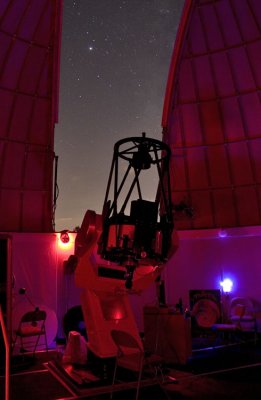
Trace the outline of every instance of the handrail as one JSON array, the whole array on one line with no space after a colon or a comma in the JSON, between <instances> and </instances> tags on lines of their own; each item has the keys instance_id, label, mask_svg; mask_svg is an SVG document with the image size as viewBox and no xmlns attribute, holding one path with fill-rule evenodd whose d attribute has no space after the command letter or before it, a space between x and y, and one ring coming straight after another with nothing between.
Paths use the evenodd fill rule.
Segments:
<instances>
[{"instance_id":1,"label":"handrail","mask_svg":"<svg viewBox=\"0 0 261 400\"><path fill-rule=\"evenodd\" d=\"M5 355L5 400L9 400L9 389L10 371L10 349L8 337L7 332L5 325L4 318L1 305L0 303L0 323L3 335L3 336L5 347L6 354Z\"/></svg>"}]
</instances>

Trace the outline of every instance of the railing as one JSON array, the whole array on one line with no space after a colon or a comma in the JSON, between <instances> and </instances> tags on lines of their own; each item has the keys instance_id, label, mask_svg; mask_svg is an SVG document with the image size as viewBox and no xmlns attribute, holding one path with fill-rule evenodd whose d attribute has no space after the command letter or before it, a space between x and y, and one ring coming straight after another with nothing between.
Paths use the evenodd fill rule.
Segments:
<instances>
[{"instance_id":1,"label":"railing","mask_svg":"<svg viewBox=\"0 0 261 400\"><path fill-rule=\"evenodd\" d=\"M5 325L4 318L1 305L0 306L0 323L3 335L4 342L5 346L5 400L9 400L9 387L10 369L10 349L8 337Z\"/></svg>"}]
</instances>

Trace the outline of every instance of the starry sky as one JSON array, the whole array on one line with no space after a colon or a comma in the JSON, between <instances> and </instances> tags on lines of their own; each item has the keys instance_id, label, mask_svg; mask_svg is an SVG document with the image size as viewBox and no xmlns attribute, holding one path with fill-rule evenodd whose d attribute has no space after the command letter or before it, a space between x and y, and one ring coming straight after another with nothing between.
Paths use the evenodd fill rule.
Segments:
<instances>
[{"instance_id":1,"label":"starry sky","mask_svg":"<svg viewBox=\"0 0 261 400\"><path fill-rule=\"evenodd\" d=\"M55 130L55 151L59 158L58 169L58 181L59 193L55 217L55 227L57 231L64 229L72 230L81 223L86 211L90 209L100 213L102 209L113 153L113 146L118 140L133 136L140 136L144 130L149 137L161 140L161 119L166 85L170 62L184 0L64 0L63 11L60 88L59 107L59 121Z\"/></svg>"}]
</instances>

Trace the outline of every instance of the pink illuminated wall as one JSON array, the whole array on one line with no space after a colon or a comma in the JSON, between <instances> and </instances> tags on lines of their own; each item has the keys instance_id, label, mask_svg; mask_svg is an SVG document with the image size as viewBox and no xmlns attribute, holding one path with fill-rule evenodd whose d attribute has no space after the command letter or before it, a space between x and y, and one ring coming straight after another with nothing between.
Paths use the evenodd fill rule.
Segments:
<instances>
[{"instance_id":1,"label":"pink illuminated wall","mask_svg":"<svg viewBox=\"0 0 261 400\"><path fill-rule=\"evenodd\" d=\"M165 281L167 300L168 304L176 304L181 297L183 301L184 307L189 306L189 290L207 290L220 289L222 294L222 289L219 282L226 278L233 280L233 287L228 299L229 301L234 297L248 297L253 301L257 319L257 328L261 333L261 303L260 284L261 280L260 257L261 231L260 227L230 228L226 230L226 236L220 238L220 230L216 229L200 230L180 231L179 235L180 239L180 244L179 249L172 259L169 261L165 270Z\"/></svg>"},{"instance_id":2,"label":"pink illuminated wall","mask_svg":"<svg viewBox=\"0 0 261 400\"><path fill-rule=\"evenodd\" d=\"M261 74L261 2L257 0L186 0L169 72L162 123L163 127L164 141L170 145L173 153L171 165L172 183L173 189L172 198L176 208L175 218L177 229L193 229L258 225L261 223L261 120L260 94ZM184 204L194 211L192 219L184 208Z\"/></svg>"},{"instance_id":3,"label":"pink illuminated wall","mask_svg":"<svg viewBox=\"0 0 261 400\"><path fill-rule=\"evenodd\" d=\"M6 0L0 2L0 153L0 231L39 232L52 232L53 206L53 174L54 152L54 126L57 119L57 108L59 73L60 26L61 0L44 0L40 1L22 0Z\"/></svg>"},{"instance_id":4,"label":"pink illuminated wall","mask_svg":"<svg viewBox=\"0 0 261 400\"><path fill-rule=\"evenodd\" d=\"M63 318L67 311L72 307L80 304L80 290L75 286L73 273L68 273L65 268L65 263L74 250L75 233L70 233L70 241L65 245L61 246L60 241L60 234L56 233L10 233L12 252L12 274L13 278L12 299L12 321L13 329L15 329L23 313L31 310L36 306L46 310L47 314L48 324L47 334L49 344L55 339L56 334L60 337L64 336L63 327ZM27 296L19 294L19 288L25 288Z\"/></svg>"}]
</instances>

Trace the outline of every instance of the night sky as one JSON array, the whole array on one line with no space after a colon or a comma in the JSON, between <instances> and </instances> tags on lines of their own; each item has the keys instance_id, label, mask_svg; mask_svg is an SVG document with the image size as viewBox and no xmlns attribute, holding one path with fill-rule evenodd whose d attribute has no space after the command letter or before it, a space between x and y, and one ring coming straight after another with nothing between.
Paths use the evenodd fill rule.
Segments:
<instances>
[{"instance_id":1,"label":"night sky","mask_svg":"<svg viewBox=\"0 0 261 400\"><path fill-rule=\"evenodd\" d=\"M59 120L55 132L55 153L59 156L58 175L59 194L56 211L56 230L73 229L81 223L87 209L101 213L115 142L125 137L140 136L143 131L150 137L161 140L161 120L165 90L171 57L184 0L64 0L63 13Z\"/></svg>"}]
</instances>

